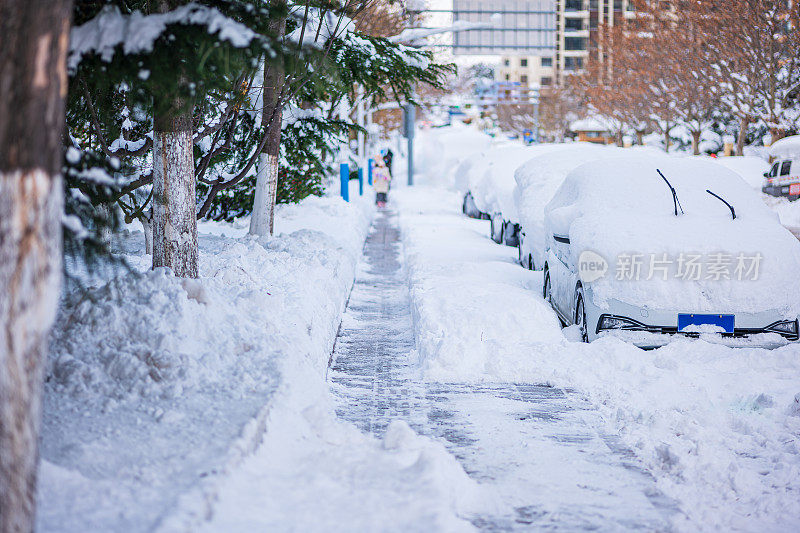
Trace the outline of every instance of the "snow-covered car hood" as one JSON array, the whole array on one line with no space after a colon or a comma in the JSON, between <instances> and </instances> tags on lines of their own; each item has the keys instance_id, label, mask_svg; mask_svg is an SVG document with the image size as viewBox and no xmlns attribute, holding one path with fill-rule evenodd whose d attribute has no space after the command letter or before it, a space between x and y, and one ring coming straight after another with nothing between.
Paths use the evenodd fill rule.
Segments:
<instances>
[{"instance_id":1,"label":"snow-covered car hood","mask_svg":"<svg viewBox=\"0 0 800 533\"><path fill-rule=\"evenodd\" d=\"M773 309L792 317L800 313L800 276L800 244L778 221L777 217L738 175L714 163L692 158L682 158L630 156L587 163L571 172L546 208L546 240L554 247L553 234L568 237L570 263L579 266L581 253L589 249L607 261L608 270L604 276L591 282L595 303L602 307L612 298L635 305L692 312L759 312ZM674 186L685 214L675 217L672 192L655 170L659 168ZM706 189L718 194L736 209L736 221L724 203L707 193ZM699 270L688 261L700 264Z\"/></svg>"}]
</instances>

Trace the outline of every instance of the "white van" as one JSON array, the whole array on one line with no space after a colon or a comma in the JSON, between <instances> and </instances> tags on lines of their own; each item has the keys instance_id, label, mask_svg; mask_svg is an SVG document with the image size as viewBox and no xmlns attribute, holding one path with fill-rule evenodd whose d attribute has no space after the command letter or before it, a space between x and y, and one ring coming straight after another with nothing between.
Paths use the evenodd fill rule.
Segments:
<instances>
[{"instance_id":1,"label":"white van","mask_svg":"<svg viewBox=\"0 0 800 533\"><path fill-rule=\"evenodd\" d=\"M774 196L786 196L792 202L800 197L800 159L780 159L775 161L770 170L764 173L765 181L762 187L762 192Z\"/></svg>"},{"instance_id":2,"label":"white van","mask_svg":"<svg viewBox=\"0 0 800 533\"><path fill-rule=\"evenodd\" d=\"M775 142L770 148L769 152L774 161L769 171L764 174L765 179L761 192L774 196L785 196L792 202L800 197L800 136L790 136Z\"/></svg>"}]
</instances>

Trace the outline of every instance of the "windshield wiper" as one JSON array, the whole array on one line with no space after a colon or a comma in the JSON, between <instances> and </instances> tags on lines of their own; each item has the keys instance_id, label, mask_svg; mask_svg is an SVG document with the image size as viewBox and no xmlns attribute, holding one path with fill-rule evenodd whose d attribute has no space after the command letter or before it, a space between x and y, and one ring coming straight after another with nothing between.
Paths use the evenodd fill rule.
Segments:
<instances>
[{"instance_id":1,"label":"windshield wiper","mask_svg":"<svg viewBox=\"0 0 800 533\"><path fill-rule=\"evenodd\" d=\"M730 209L733 220L737 219L736 218L736 214L733 206L721 197L718 195L707 189L706 192L711 195L715 197L721 201Z\"/></svg>"},{"instance_id":2,"label":"windshield wiper","mask_svg":"<svg viewBox=\"0 0 800 533\"><path fill-rule=\"evenodd\" d=\"M683 209L678 199L676 190L675 189L660 170L656 169L658 173L669 187L673 197L674 208L674 212L675 216L678 216L678 208L680 208L681 214L685 214Z\"/></svg>"}]
</instances>

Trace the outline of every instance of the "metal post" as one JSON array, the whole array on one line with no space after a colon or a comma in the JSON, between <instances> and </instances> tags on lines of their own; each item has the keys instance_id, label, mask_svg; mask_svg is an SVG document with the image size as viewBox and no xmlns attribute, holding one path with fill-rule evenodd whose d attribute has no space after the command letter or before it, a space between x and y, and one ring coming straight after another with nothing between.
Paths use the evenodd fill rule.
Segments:
<instances>
[{"instance_id":1,"label":"metal post","mask_svg":"<svg viewBox=\"0 0 800 533\"><path fill-rule=\"evenodd\" d=\"M413 152L414 147L415 119L415 108L413 104L407 104L405 107L405 130L407 141L407 160L408 164L407 177L408 186L413 186L414 161Z\"/></svg>"},{"instance_id":2,"label":"metal post","mask_svg":"<svg viewBox=\"0 0 800 533\"><path fill-rule=\"evenodd\" d=\"M368 185L371 186L373 185L373 169L374 161L371 157L368 161Z\"/></svg>"},{"instance_id":3,"label":"metal post","mask_svg":"<svg viewBox=\"0 0 800 533\"><path fill-rule=\"evenodd\" d=\"M363 168L358 168L357 174L358 172L359 192L359 196L363 196L364 184L364 173Z\"/></svg>"},{"instance_id":4,"label":"metal post","mask_svg":"<svg viewBox=\"0 0 800 533\"><path fill-rule=\"evenodd\" d=\"M346 163L340 163L340 173L341 195L345 201L349 202L349 165Z\"/></svg>"}]
</instances>

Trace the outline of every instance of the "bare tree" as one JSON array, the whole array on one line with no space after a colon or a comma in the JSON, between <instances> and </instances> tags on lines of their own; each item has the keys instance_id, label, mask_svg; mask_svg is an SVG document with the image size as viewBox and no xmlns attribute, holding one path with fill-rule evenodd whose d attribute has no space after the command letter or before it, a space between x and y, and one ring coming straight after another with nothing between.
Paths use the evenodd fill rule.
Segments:
<instances>
[{"instance_id":1,"label":"bare tree","mask_svg":"<svg viewBox=\"0 0 800 533\"><path fill-rule=\"evenodd\" d=\"M62 134L64 122L64 100L67 90L66 54L68 45L72 2L68 0L50 0L34 2L23 0L4 0L0 5L0 160L0 322L0 532L33 532L35 520L35 497L43 372L47 336L55 315L61 275L61 224L63 194L60 173L62 158Z\"/></svg>"}]
</instances>

